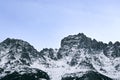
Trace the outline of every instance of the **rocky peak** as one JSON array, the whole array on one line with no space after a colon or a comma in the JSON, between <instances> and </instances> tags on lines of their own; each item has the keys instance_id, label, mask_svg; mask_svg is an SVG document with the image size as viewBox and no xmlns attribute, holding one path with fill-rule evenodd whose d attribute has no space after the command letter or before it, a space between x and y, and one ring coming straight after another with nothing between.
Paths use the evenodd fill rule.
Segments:
<instances>
[{"instance_id":1,"label":"rocky peak","mask_svg":"<svg viewBox=\"0 0 120 80\"><path fill-rule=\"evenodd\" d=\"M0 43L0 61L3 62L5 62L5 61L2 61L5 59L7 64L8 63L11 63L12 64L16 62L19 63L27 64L31 62L38 57L39 57L38 54L37 50L27 42L19 39L13 39L7 38L7 39Z\"/></svg>"},{"instance_id":2,"label":"rocky peak","mask_svg":"<svg viewBox=\"0 0 120 80\"><path fill-rule=\"evenodd\" d=\"M80 33L76 35L69 35L69 36L64 38L61 42L61 47L83 47L85 46L81 46L87 42L90 42L91 40L91 39L87 37L82 33Z\"/></svg>"},{"instance_id":3,"label":"rocky peak","mask_svg":"<svg viewBox=\"0 0 120 80\"><path fill-rule=\"evenodd\" d=\"M67 37L64 38L61 42L61 47L66 48L70 48L68 49L75 47L79 49L80 48L86 48L91 49L89 48L97 50L101 50L107 46L108 45L104 43L96 40L94 38L93 40L82 33L80 33L76 35L71 35Z\"/></svg>"},{"instance_id":4,"label":"rocky peak","mask_svg":"<svg viewBox=\"0 0 120 80\"><path fill-rule=\"evenodd\" d=\"M33 48L34 50L34 47L27 42L19 39L15 39L7 38L7 39L0 43L0 45L8 47L15 47L19 48L21 46L27 48Z\"/></svg>"},{"instance_id":5,"label":"rocky peak","mask_svg":"<svg viewBox=\"0 0 120 80\"><path fill-rule=\"evenodd\" d=\"M120 42L116 41L114 44L110 41L107 46L108 47L104 48L104 54L108 57L117 58L115 57L120 57Z\"/></svg>"},{"instance_id":6,"label":"rocky peak","mask_svg":"<svg viewBox=\"0 0 120 80\"><path fill-rule=\"evenodd\" d=\"M108 74L108 75L112 73L113 71L114 75L116 72L120 73L120 71L116 71L119 70L120 70L119 63L120 65L120 44L119 42L115 42L115 43L110 42L107 44L100 41L95 40L88 37L82 33L80 33L76 35L71 35L67 37L64 38L61 42L61 47L57 50L50 48L51 49L45 48L39 52L32 46L27 42L22 40L16 39L12 39L8 38L2 42L0 44L0 72L1 74L5 74L10 72L17 71L18 73L22 71L21 69L23 69L23 71L29 70L25 69L24 68L24 67L29 68L37 68L47 72L52 77L51 80L55 80L59 78L66 73L70 74L75 78L72 78L76 80L81 79L85 79L83 78L84 76L86 80L86 75L88 76L92 73L88 73L81 78L78 73L85 69L85 73L88 70L93 71L97 71L106 75ZM71 76L67 76L69 77L64 77L68 79L62 79L65 80L70 80ZM102 75L100 80L102 80L104 76L103 77ZM96 75L99 76L99 75L95 73L96 74L92 74L96 76ZM21 76L25 76L23 75L19 74L17 75ZM88 80L91 80L92 78L91 76ZM74 77L77 73L79 75L77 76ZM110 58L108 57L113 57L116 59ZM71 73L72 73L74 74L72 75ZM94 79L96 80L98 78ZM24 72L27 73L29 72ZM38 78L40 77L39 75ZM105 79L108 80L110 79Z\"/></svg>"},{"instance_id":7,"label":"rocky peak","mask_svg":"<svg viewBox=\"0 0 120 80\"><path fill-rule=\"evenodd\" d=\"M1 45L10 46L14 45L14 46L18 45L23 46L29 46L27 45L31 46L30 45L28 42L18 39L8 38L4 40L1 44Z\"/></svg>"},{"instance_id":8,"label":"rocky peak","mask_svg":"<svg viewBox=\"0 0 120 80\"><path fill-rule=\"evenodd\" d=\"M62 58L60 57L67 55L68 57L69 54L72 55L69 53L76 54L77 51L81 49L85 49L85 50L89 52L87 53L96 53L91 51L103 51L108 45L107 44L100 41L98 41L94 39L92 39L88 37L82 33L80 33L76 35L69 35L69 36L64 38L61 42L61 47L58 52L58 58Z\"/></svg>"}]
</instances>

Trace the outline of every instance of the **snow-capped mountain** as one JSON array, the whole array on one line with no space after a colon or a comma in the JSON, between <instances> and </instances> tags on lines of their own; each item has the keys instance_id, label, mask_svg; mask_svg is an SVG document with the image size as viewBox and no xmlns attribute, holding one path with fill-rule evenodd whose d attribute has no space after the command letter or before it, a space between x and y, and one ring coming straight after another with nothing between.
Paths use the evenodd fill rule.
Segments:
<instances>
[{"instance_id":1,"label":"snow-capped mountain","mask_svg":"<svg viewBox=\"0 0 120 80\"><path fill-rule=\"evenodd\" d=\"M61 40L61 47L58 49L51 49L53 48L48 49L46 48L42 50L39 52L32 46L27 42L22 40L14 39L7 38L7 39L0 43L0 80L120 80L120 42L114 42L116 43L109 42L108 44L103 42L92 39L88 37L82 33L80 33L76 35L70 35Z\"/></svg>"}]
</instances>

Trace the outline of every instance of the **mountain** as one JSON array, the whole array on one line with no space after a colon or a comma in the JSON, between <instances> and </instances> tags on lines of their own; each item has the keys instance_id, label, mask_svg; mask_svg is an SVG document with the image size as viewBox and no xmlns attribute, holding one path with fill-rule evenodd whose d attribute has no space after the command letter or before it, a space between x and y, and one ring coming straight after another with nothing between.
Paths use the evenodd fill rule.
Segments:
<instances>
[{"instance_id":1,"label":"mountain","mask_svg":"<svg viewBox=\"0 0 120 80\"><path fill-rule=\"evenodd\" d=\"M42 56L39 56L39 52L35 49L33 49L35 48L28 43L28 42L16 39L12 39L8 38L7 39L0 43L0 75L1 73L0 78L0 80L27 80L26 78L34 77L38 77L35 79L29 79L29 80L39 80L37 79L39 77L40 78L44 77L48 79L49 80L49 78L47 74L48 73L46 73L43 71L38 70L33 68L30 68L30 65L39 58L43 59L42 58ZM25 78L25 79L24 79L22 78L25 77Z\"/></svg>"},{"instance_id":2,"label":"mountain","mask_svg":"<svg viewBox=\"0 0 120 80\"><path fill-rule=\"evenodd\" d=\"M22 68L24 69L19 72L15 71L1 78L0 80L50 80L48 74L47 76L47 72L46 74L45 72L38 69L26 68Z\"/></svg>"},{"instance_id":3,"label":"mountain","mask_svg":"<svg viewBox=\"0 0 120 80\"><path fill-rule=\"evenodd\" d=\"M91 71L87 71L85 72L73 73L69 74L65 74L63 78L61 79L64 80L112 80L112 79L97 72ZM78 77L78 75L79 75L79 76Z\"/></svg>"},{"instance_id":4,"label":"mountain","mask_svg":"<svg viewBox=\"0 0 120 80\"><path fill-rule=\"evenodd\" d=\"M98 41L94 39L92 39L88 37L82 33L80 33L76 35L70 35L66 37L61 40L61 46L59 49L45 48L39 52L31 45L27 42L19 39L12 39L8 38L2 42L0 44L0 80L120 80L120 42L118 42L118 41L114 43L110 42L108 44L101 41Z\"/></svg>"}]
</instances>

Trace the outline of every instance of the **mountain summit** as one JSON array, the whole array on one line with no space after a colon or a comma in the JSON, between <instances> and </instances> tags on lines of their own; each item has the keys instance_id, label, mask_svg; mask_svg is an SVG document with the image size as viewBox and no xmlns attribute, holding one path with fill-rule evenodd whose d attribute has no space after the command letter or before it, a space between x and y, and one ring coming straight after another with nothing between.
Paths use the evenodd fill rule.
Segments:
<instances>
[{"instance_id":1,"label":"mountain summit","mask_svg":"<svg viewBox=\"0 0 120 80\"><path fill-rule=\"evenodd\" d=\"M120 42L114 42L116 43L109 42L108 44L101 41L98 41L94 39L92 39L88 37L82 33L80 33L76 35L69 35L69 36L62 39L61 42L61 46L59 49L45 48L39 52L31 45L27 42L22 40L16 39L12 39L8 38L2 42L0 44L0 80L57 80L104 80L116 80L120 79Z\"/></svg>"}]
</instances>

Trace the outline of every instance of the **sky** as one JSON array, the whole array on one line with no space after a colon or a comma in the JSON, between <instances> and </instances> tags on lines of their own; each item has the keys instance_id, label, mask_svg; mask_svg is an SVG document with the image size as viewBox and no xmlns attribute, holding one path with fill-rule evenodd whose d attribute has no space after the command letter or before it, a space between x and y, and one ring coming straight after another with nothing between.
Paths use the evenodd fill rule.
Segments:
<instances>
[{"instance_id":1,"label":"sky","mask_svg":"<svg viewBox=\"0 0 120 80\"><path fill-rule=\"evenodd\" d=\"M0 0L0 42L1 42L7 38L12 38L21 39L27 41L37 49L40 50L44 48L59 48L60 46L61 39L69 35L75 35L73 34L83 33L89 37L97 39L98 41L102 41L107 43L110 41L114 42L116 41L120 41L120 0Z\"/></svg>"}]
</instances>

